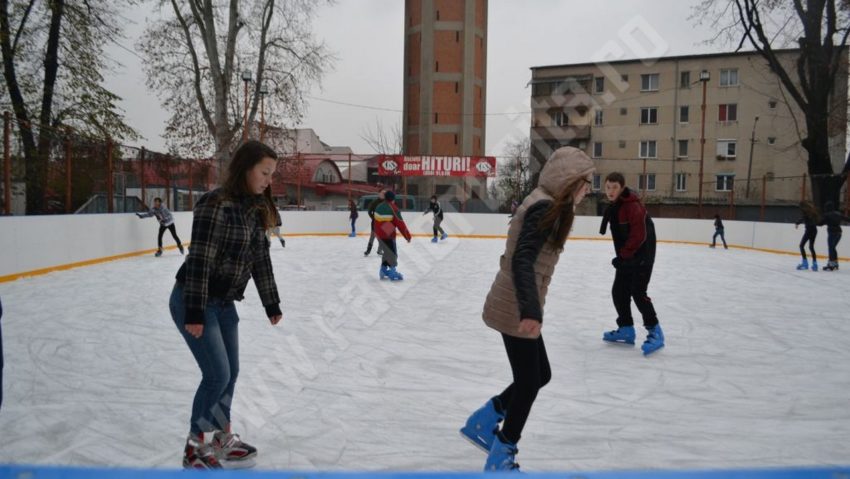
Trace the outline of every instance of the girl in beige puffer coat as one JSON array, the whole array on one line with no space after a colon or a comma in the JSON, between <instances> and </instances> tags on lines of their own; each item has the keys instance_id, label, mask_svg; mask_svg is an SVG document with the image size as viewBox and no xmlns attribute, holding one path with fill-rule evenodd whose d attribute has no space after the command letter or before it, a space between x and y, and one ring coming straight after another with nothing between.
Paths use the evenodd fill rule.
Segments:
<instances>
[{"instance_id":1,"label":"girl in beige puffer coat","mask_svg":"<svg viewBox=\"0 0 850 479\"><path fill-rule=\"evenodd\" d=\"M538 186L522 203L511 220L505 252L500 259L500 269L484 304L483 319L487 325L501 333L513 375L513 383L474 413L461 430L461 434L489 454L484 471L514 470L519 468L515 461L518 441L537 393L551 378L550 366L541 334L543 307L552 275L574 220L574 210L588 192L595 167L585 153L573 147L562 147L552 154L540 174ZM505 423L500 431L498 425L503 419Z\"/></svg>"}]
</instances>

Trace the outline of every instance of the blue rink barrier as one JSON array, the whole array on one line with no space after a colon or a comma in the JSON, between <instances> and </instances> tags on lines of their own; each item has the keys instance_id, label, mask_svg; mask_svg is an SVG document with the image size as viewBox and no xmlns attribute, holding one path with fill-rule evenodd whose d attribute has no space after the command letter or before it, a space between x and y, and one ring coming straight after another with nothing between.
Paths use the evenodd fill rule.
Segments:
<instances>
[{"instance_id":1,"label":"blue rink barrier","mask_svg":"<svg viewBox=\"0 0 850 479\"><path fill-rule=\"evenodd\" d=\"M250 478L273 479L476 479L506 477L510 474L475 473L403 472L292 472L239 470L203 471L155 469L92 468L31 466L16 466L0 466L0 479L190 479L214 477L218 479L245 479ZM850 479L850 467L813 468L751 469L719 470L668 471L664 470L542 473L529 473L511 477L519 477L531 479L671 479Z\"/></svg>"}]
</instances>

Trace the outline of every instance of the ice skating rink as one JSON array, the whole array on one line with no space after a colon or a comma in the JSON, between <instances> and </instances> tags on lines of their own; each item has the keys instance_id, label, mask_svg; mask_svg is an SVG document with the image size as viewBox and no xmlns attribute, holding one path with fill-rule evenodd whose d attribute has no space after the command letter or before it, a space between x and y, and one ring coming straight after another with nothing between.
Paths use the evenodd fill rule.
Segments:
<instances>
[{"instance_id":1,"label":"ice skating rink","mask_svg":"<svg viewBox=\"0 0 850 479\"><path fill-rule=\"evenodd\" d=\"M661 244L650 290L667 337L667 347L647 359L638 348L602 343L602 332L613 327L615 315L610 299L612 246L609 241L570 240L550 286L543 327L554 379L539 395L519 447L518 461L526 471L649 469L700 469L847 465L850 456L850 272L795 272L796 257L741 250L714 250L701 246ZM509 368L499 335L483 325L479 315L503 249L504 239L454 239L434 246L423 237L401 245L400 271L407 276L402 283L378 282L376 256L363 257L365 238L291 237L285 249L273 242L272 253L285 316L279 327L269 326L252 283L241 305L241 368L234 404L235 430L260 449L257 468L297 470L481 470L485 455L459 437L457 432L469 413L510 383ZM179 467L193 393L201 375L169 315L167 301L181 258L173 249L160 258L138 257L0 284L4 311L5 391L0 419L0 463Z\"/></svg>"}]
</instances>

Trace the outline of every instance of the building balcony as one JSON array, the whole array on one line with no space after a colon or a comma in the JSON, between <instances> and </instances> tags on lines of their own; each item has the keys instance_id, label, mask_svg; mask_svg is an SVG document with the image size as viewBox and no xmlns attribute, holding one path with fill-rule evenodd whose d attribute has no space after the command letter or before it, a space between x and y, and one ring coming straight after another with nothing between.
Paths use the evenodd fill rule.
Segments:
<instances>
[{"instance_id":1,"label":"building balcony","mask_svg":"<svg viewBox=\"0 0 850 479\"><path fill-rule=\"evenodd\" d=\"M531 128L531 141L544 140L555 140L563 142L573 140L585 140L590 138L591 125L579 125L553 126L539 126Z\"/></svg>"}]
</instances>

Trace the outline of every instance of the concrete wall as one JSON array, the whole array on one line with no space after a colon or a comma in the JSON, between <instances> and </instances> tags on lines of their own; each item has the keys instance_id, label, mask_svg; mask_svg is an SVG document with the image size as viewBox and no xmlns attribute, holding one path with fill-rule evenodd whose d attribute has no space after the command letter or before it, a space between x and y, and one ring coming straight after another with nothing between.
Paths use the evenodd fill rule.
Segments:
<instances>
[{"instance_id":1,"label":"concrete wall","mask_svg":"<svg viewBox=\"0 0 850 479\"><path fill-rule=\"evenodd\" d=\"M135 255L152 253L156 247L157 221L153 218L139 219L133 214L103 214L17 217L0 217L0 281L6 281L30 274L35 274ZM802 231L788 224L725 221L727 242L732 246L796 254ZM313 234L344 235L348 233L348 212L318 212L282 211L284 236ZM447 214L443 225L450 236L503 237L507 232L509 217L497 214L453 213ZM658 240L708 244L714 231L711 220L660 219L655 219ZM572 239L608 239L598 234L600 217L579 216L576 220ZM416 235L431 236L431 217L411 212L405 215L410 229ZM191 240L191 212L175 212L174 216L178 234L186 244ZM818 255L826 255L826 231L821 227L816 243ZM850 260L850 237L839 244L839 255L845 261ZM368 231L368 216L361 213L356 226L362 236ZM174 247L170 234L166 233L163 240L166 247Z\"/></svg>"}]
</instances>

